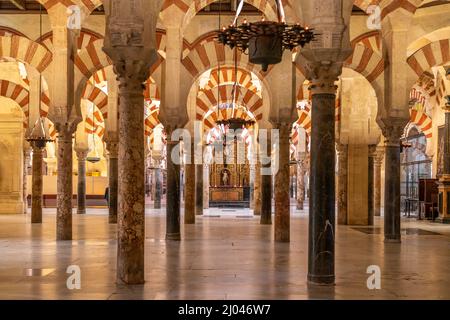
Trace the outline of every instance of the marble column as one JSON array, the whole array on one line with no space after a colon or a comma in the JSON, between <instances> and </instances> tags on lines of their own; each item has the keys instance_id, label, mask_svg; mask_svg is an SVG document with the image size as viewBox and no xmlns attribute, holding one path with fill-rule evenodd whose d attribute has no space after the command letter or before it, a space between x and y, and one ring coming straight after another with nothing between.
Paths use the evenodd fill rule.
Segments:
<instances>
[{"instance_id":1,"label":"marble column","mask_svg":"<svg viewBox=\"0 0 450 320\"><path fill-rule=\"evenodd\" d=\"M203 187L203 208L205 209L209 209L209 169L209 165L205 164L204 167L204 171L203 176L204 180Z\"/></svg>"},{"instance_id":2,"label":"marble column","mask_svg":"<svg viewBox=\"0 0 450 320\"><path fill-rule=\"evenodd\" d=\"M170 139L172 131L165 126L167 134L167 155L166 159L167 165L167 185L166 208L166 240L181 240L180 229L180 165L173 160L171 156L173 152L179 143L178 141L173 141Z\"/></svg>"},{"instance_id":3,"label":"marble column","mask_svg":"<svg viewBox=\"0 0 450 320\"><path fill-rule=\"evenodd\" d=\"M403 133L404 127L406 123L402 121L396 121L395 119L386 124L384 129L383 127L383 134L385 138L385 190L384 223L384 230L385 242L401 242L400 217L400 172L401 168L400 163L400 139Z\"/></svg>"},{"instance_id":4,"label":"marble column","mask_svg":"<svg viewBox=\"0 0 450 320\"><path fill-rule=\"evenodd\" d=\"M260 173L261 177L261 212L260 223L264 225L271 225L272 223L272 174L264 174ZM261 159L263 162L262 166L266 171L270 170L271 166L271 144L270 139L267 144L267 155L261 154Z\"/></svg>"},{"instance_id":5,"label":"marble column","mask_svg":"<svg viewBox=\"0 0 450 320\"><path fill-rule=\"evenodd\" d=\"M373 226L374 224L375 207L374 206L374 184L375 176L374 166L376 154L376 145L371 145L369 146L368 169L368 221L368 225Z\"/></svg>"},{"instance_id":6,"label":"marble column","mask_svg":"<svg viewBox=\"0 0 450 320\"><path fill-rule=\"evenodd\" d=\"M28 185L27 180L29 163L30 163L31 156L30 154L32 149L28 147L27 146L24 150L23 175L23 192L24 210L24 214L27 214L28 208Z\"/></svg>"},{"instance_id":7,"label":"marble column","mask_svg":"<svg viewBox=\"0 0 450 320\"><path fill-rule=\"evenodd\" d=\"M195 194L195 214L198 215L203 215L203 186L204 182L203 177L203 173L204 167L203 169L203 164L197 164L196 167L195 183L196 187Z\"/></svg>"},{"instance_id":8,"label":"marble column","mask_svg":"<svg viewBox=\"0 0 450 320\"><path fill-rule=\"evenodd\" d=\"M297 164L297 195L296 204L297 210L304 210L305 192L305 164L306 160L304 155L300 155Z\"/></svg>"},{"instance_id":9,"label":"marble column","mask_svg":"<svg viewBox=\"0 0 450 320\"><path fill-rule=\"evenodd\" d=\"M42 223L42 217L43 195L43 173L42 175L43 156L44 148L36 144L38 143L32 143L33 158L32 167L32 193L31 218L31 222L38 224Z\"/></svg>"},{"instance_id":10,"label":"marble column","mask_svg":"<svg viewBox=\"0 0 450 320\"><path fill-rule=\"evenodd\" d=\"M116 224L118 215L118 155L119 151L118 138L116 139L107 139L106 146L108 153L109 161L108 174L108 178L109 198L108 207L109 215L108 220L110 224Z\"/></svg>"},{"instance_id":11,"label":"marble column","mask_svg":"<svg viewBox=\"0 0 450 320\"><path fill-rule=\"evenodd\" d=\"M279 153L279 166L275 178L275 241L282 242L290 242L290 163L290 136L292 124L288 123L279 123L276 127L279 131L279 143L278 150L274 151Z\"/></svg>"},{"instance_id":12,"label":"marble column","mask_svg":"<svg viewBox=\"0 0 450 320\"><path fill-rule=\"evenodd\" d=\"M72 199L73 195L72 186L73 181L72 174L73 176L72 167L73 163L72 156L73 149L72 147L73 133L67 125L61 124L56 126L58 131L57 162L58 173L57 180L57 240L72 240Z\"/></svg>"},{"instance_id":13,"label":"marble column","mask_svg":"<svg viewBox=\"0 0 450 320\"><path fill-rule=\"evenodd\" d=\"M260 216L261 214L261 183L262 179L261 172L261 165L259 161L255 164L255 172L254 189L253 193L254 199L254 215Z\"/></svg>"},{"instance_id":14,"label":"marble column","mask_svg":"<svg viewBox=\"0 0 450 320\"><path fill-rule=\"evenodd\" d=\"M120 98L119 107L119 152L118 175L118 239L117 262L117 279L119 283L132 284L144 284L144 252L145 230L145 173L144 140L144 108L143 83L148 77L148 71L146 66L138 61L132 61L121 64L117 64L114 69L124 72L119 74L119 94Z\"/></svg>"},{"instance_id":15,"label":"marble column","mask_svg":"<svg viewBox=\"0 0 450 320\"><path fill-rule=\"evenodd\" d=\"M374 159L374 216L381 216L381 168L384 155L384 153L379 151L378 151Z\"/></svg>"},{"instance_id":16,"label":"marble column","mask_svg":"<svg viewBox=\"0 0 450 320\"><path fill-rule=\"evenodd\" d=\"M161 209L162 188L162 176L160 160L158 159L159 160L155 160L154 177L154 209Z\"/></svg>"},{"instance_id":17,"label":"marble column","mask_svg":"<svg viewBox=\"0 0 450 320\"><path fill-rule=\"evenodd\" d=\"M348 210L347 206L348 188L348 145L339 143L337 144L338 166L338 184L337 189L338 199L337 207L338 211L337 216L339 226L340 225L346 225L348 222Z\"/></svg>"},{"instance_id":18,"label":"marble column","mask_svg":"<svg viewBox=\"0 0 450 320\"><path fill-rule=\"evenodd\" d=\"M197 186L196 181L196 170L197 166L194 162L195 157L193 152L194 148L194 144L192 142L190 151L191 149L190 163L185 164L185 190L184 194L185 198L184 205L185 209L184 216L184 220L185 224L195 224L196 206L197 205L196 200L197 200L196 193L197 192L196 187Z\"/></svg>"},{"instance_id":19,"label":"marble column","mask_svg":"<svg viewBox=\"0 0 450 320\"><path fill-rule=\"evenodd\" d=\"M320 79L313 79L311 87L312 98L311 141L310 179L309 232L308 277L309 283L327 285L335 283L335 246L334 242L335 230L335 108L335 87L334 83L335 77L324 70L325 75Z\"/></svg>"},{"instance_id":20,"label":"marble column","mask_svg":"<svg viewBox=\"0 0 450 320\"><path fill-rule=\"evenodd\" d=\"M76 152L78 163L78 173L77 196L77 214L86 214L86 159L88 154L88 150L76 150Z\"/></svg>"}]
</instances>

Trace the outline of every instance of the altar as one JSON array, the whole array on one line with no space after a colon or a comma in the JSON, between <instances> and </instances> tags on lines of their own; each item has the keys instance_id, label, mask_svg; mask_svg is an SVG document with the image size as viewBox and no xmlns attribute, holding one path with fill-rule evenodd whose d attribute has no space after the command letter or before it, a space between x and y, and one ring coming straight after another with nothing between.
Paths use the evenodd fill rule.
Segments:
<instances>
[{"instance_id":1,"label":"altar","mask_svg":"<svg viewBox=\"0 0 450 320\"><path fill-rule=\"evenodd\" d=\"M209 168L209 180L210 184L209 188L210 192L209 198L211 207L236 207L245 208L250 206L250 165L248 160L237 161L236 142L232 140L229 144L230 147L235 149L235 157L233 157L224 163L213 163ZM245 152L244 154L247 154L247 146Z\"/></svg>"}]
</instances>

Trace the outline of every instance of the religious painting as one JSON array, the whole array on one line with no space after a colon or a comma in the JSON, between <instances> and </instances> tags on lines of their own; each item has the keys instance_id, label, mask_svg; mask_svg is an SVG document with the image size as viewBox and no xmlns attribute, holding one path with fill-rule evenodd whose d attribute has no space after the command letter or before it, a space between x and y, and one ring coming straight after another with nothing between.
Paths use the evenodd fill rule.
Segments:
<instances>
[{"instance_id":1,"label":"religious painting","mask_svg":"<svg viewBox=\"0 0 450 320\"><path fill-rule=\"evenodd\" d=\"M437 178L441 178L439 177L443 174L444 164L444 144L445 128L444 126L440 126L439 128L438 126L438 141L437 160Z\"/></svg>"}]
</instances>

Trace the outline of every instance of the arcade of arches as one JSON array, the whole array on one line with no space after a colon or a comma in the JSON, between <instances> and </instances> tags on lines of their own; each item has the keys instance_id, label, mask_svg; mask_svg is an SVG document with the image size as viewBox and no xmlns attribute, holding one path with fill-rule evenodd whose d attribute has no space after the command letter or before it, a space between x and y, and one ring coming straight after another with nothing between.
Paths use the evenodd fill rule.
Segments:
<instances>
[{"instance_id":1,"label":"arcade of arches","mask_svg":"<svg viewBox=\"0 0 450 320\"><path fill-rule=\"evenodd\" d=\"M265 71L249 62L248 56L218 43L215 38L219 25L228 25L234 17L238 0L185 0L52 0L20 1L0 0L0 256L0 298L190 298L197 299L372 298L450 298L450 250L450 97L450 3L435 1L283 0L287 22L310 25L319 35L315 41L298 50L284 52L283 61ZM250 21L277 19L275 1L246 0L241 16ZM66 268L78 264L82 273L82 290L66 289ZM381 268L382 290L367 290L367 266L377 265ZM41 133L50 139L45 146L27 138ZM140 285L130 291L128 285Z\"/></svg>"}]
</instances>

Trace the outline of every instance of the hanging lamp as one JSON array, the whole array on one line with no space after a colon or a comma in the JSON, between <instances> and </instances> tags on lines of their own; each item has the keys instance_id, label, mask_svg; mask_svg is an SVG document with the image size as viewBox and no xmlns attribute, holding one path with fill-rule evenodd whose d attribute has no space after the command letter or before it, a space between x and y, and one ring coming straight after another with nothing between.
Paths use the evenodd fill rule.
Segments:
<instances>
[{"instance_id":1,"label":"hanging lamp","mask_svg":"<svg viewBox=\"0 0 450 320\"><path fill-rule=\"evenodd\" d=\"M223 27L218 33L217 38L218 42L230 47L231 49L236 48L249 55L249 60L251 63L261 65L264 72L268 70L269 65L277 64L282 61L283 50L292 50L299 46L303 47L306 44L314 40L315 35L312 28L304 27L299 24L287 24L285 20L285 14L281 0L275 0L277 9L278 21L265 21L264 17L262 21L249 23L245 20L243 24L237 26L237 21L245 0L241 0L236 12L236 16L233 23L227 27Z\"/></svg>"},{"instance_id":2,"label":"hanging lamp","mask_svg":"<svg viewBox=\"0 0 450 320\"><path fill-rule=\"evenodd\" d=\"M47 134L44 127L44 120L39 114L39 117L32 128L29 136L25 140L35 147L40 148L45 148L47 142L53 142ZM39 95L38 112L40 113L42 102L42 74L39 74ZM40 10L39 15L40 21L40 39L42 39L42 5L40 5ZM28 116L28 128L30 128L30 116Z\"/></svg>"}]
</instances>

